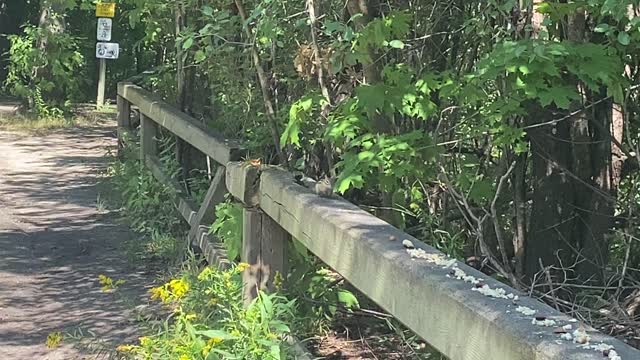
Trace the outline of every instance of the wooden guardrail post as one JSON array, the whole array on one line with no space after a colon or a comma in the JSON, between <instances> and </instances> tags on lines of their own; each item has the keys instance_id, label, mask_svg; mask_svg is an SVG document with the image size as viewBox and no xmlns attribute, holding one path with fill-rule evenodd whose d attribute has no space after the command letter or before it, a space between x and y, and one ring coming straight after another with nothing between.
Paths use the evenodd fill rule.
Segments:
<instances>
[{"instance_id":1,"label":"wooden guardrail post","mask_svg":"<svg viewBox=\"0 0 640 360\"><path fill-rule=\"evenodd\" d=\"M142 161L144 162L147 155L157 155L157 148L156 139L158 132L157 124L153 121L147 116L140 112L141 125L140 146L140 156Z\"/></svg>"},{"instance_id":2,"label":"wooden guardrail post","mask_svg":"<svg viewBox=\"0 0 640 360\"><path fill-rule=\"evenodd\" d=\"M247 305L256 298L259 290L273 290L276 277L285 278L287 269L287 256L286 251L290 237L289 233L259 208L260 199L259 190L261 167L252 165L251 163L233 162L226 165L226 184L229 192L243 204L243 244L241 256L241 261L247 263L251 266L243 272L244 294L244 300Z\"/></svg>"},{"instance_id":3,"label":"wooden guardrail post","mask_svg":"<svg viewBox=\"0 0 640 360\"><path fill-rule=\"evenodd\" d=\"M287 258L286 251L289 238L289 234L278 224L262 211L256 208L245 208L243 212L243 242L242 261L251 266L243 272L244 292L244 300L246 306L257 297L258 290L273 290L275 277L284 277L286 273Z\"/></svg>"},{"instance_id":4,"label":"wooden guardrail post","mask_svg":"<svg viewBox=\"0 0 640 360\"><path fill-rule=\"evenodd\" d=\"M124 148L125 144L125 139L126 135L132 128L130 119L131 107L130 102L123 97L119 95L117 97L117 108L118 112L117 117L117 125L118 147L118 157L122 157L122 152Z\"/></svg>"}]
</instances>

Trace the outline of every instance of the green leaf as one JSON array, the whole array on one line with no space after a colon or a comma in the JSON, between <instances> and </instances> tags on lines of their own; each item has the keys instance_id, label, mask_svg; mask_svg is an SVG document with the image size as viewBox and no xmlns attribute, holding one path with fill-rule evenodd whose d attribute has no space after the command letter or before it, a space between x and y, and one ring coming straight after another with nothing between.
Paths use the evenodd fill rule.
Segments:
<instances>
[{"instance_id":1,"label":"green leaf","mask_svg":"<svg viewBox=\"0 0 640 360\"><path fill-rule=\"evenodd\" d=\"M204 51L202 50L197 50L194 56L194 60L199 63L205 60L206 59L206 55Z\"/></svg>"},{"instance_id":2,"label":"green leaf","mask_svg":"<svg viewBox=\"0 0 640 360\"><path fill-rule=\"evenodd\" d=\"M337 294L338 298L338 301L344 305L346 307L350 309L355 308L359 308L359 304L358 300L352 292L345 290L339 290Z\"/></svg>"},{"instance_id":3,"label":"green leaf","mask_svg":"<svg viewBox=\"0 0 640 360\"><path fill-rule=\"evenodd\" d=\"M190 37L186 39L182 45L182 49L185 50L189 49L193 44L194 43L194 39L191 37Z\"/></svg>"},{"instance_id":4,"label":"green leaf","mask_svg":"<svg viewBox=\"0 0 640 360\"><path fill-rule=\"evenodd\" d=\"M403 42L399 40L393 40L389 42L389 46L390 46L393 48L400 49L404 49L405 45L404 42Z\"/></svg>"},{"instance_id":5,"label":"green leaf","mask_svg":"<svg viewBox=\"0 0 640 360\"><path fill-rule=\"evenodd\" d=\"M210 330L202 330L194 332L196 333L196 334L204 336L208 338L219 338L225 340L229 340L234 339L236 338L223 330L217 330L214 329Z\"/></svg>"},{"instance_id":6,"label":"green leaf","mask_svg":"<svg viewBox=\"0 0 640 360\"><path fill-rule=\"evenodd\" d=\"M618 42L623 45L625 46L630 44L630 37L628 33L624 32L620 32L617 37Z\"/></svg>"},{"instance_id":7,"label":"green leaf","mask_svg":"<svg viewBox=\"0 0 640 360\"><path fill-rule=\"evenodd\" d=\"M279 343L278 345L273 345L270 347L270 351L271 359L276 360L280 360L281 358L281 351Z\"/></svg>"},{"instance_id":8,"label":"green leaf","mask_svg":"<svg viewBox=\"0 0 640 360\"><path fill-rule=\"evenodd\" d=\"M212 16L213 14L213 8L211 6L205 5L202 9L202 13L207 16Z\"/></svg>"}]
</instances>

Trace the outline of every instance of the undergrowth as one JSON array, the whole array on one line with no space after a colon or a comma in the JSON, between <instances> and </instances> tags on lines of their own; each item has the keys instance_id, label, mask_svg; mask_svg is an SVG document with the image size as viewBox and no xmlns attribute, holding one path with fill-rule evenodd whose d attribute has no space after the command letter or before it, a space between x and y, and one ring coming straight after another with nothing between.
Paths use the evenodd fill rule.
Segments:
<instances>
[{"instance_id":1,"label":"undergrowth","mask_svg":"<svg viewBox=\"0 0 640 360\"><path fill-rule=\"evenodd\" d=\"M85 126L94 123L96 119L88 115L62 116L47 116L23 115L0 115L0 129L5 130L30 133L28 134L41 135L54 130L72 128L80 126Z\"/></svg>"},{"instance_id":2,"label":"undergrowth","mask_svg":"<svg viewBox=\"0 0 640 360\"><path fill-rule=\"evenodd\" d=\"M156 180L138 159L139 147L137 143L131 142L125 150L121 160L115 159L107 170L108 201L114 206L121 209L131 229L138 233L139 237L126 243L127 253L131 260L145 260L170 263L176 261L184 252L186 244L178 238L184 235L186 229L173 205L173 194L169 187ZM163 160L171 162L170 156L166 155Z\"/></svg>"},{"instance_id":3,"label":"undergrowth","mask_svg":"<svg viewBox=\"0 0 640 360\"><path fill-rule=\"evenodd\" d=\"M247 308L243 307L241 274L249 265L241 263L230 270L223 271L208 267L199 272L188 271L162 285L151 290L152 298L163 303L172 309L172 315L151 335L140 338L138 344L127 344L117 347L120 353L130 358L159 359L205 359L209 360L222 359L291 359L286 339L291 332L291 327L296 309L296 302L277 294L268 294L262 293Z\"/></svg>"},{"instance_id":4,"label":"undergrowth","mask_svg":"<svg viewBox=\"0 0 640 360\"><path fill-rule=\"evenodd\" d=\"M101 199L120 209L132 229L141 235L129 243L126 250L132 261L146 260L165 266L163 285L152 289L149 296L166 307L169 314L162 322L143 320L146 335L134 344L123 344L118 347L118 356L133 359L201 359L206 360L225 359L295 359L287 340L291 334L301 337L317 338L332 333L346 317L352 317L349 321L363 327L378 322L375 326L382 329L380 342L399 343L398 339L402 339L402 347L408 349L414 358L430 358L427 349L419 350L419 340L390 319L377 320L365 310L361 310L361 302L374 306L346 283L343 278L329 269L296 240L290 242L288 275L276 274L273 286L276 291L269 294L262 293L247 307L243 307L242 273L249 265L241 263L226 271L202 266L202 260L184 255L189 252L184 239L188 230L174 206L174 195L171 189L155 179L138 159L139 147L134 141L127 140L128 145L123 155L109 166L107 176L110 196ZM242 249L243 207L229 199L216 207L217 220L210 226L210 231L224 244L230 260L239 260ZM173 140L161 138L158 144L161 162L169 175L177 179L180 171L175 158L175 148ZM193 178L185 180L195 199L203 197L209 182L205 173L193 172Z\"/></svg>"}]
</instances>

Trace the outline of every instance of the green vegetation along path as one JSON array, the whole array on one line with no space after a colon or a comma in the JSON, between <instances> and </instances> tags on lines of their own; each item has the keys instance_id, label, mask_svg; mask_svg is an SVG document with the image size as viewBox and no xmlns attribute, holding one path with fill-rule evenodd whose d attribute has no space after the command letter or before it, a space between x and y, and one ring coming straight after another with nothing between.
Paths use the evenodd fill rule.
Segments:
<instances>
[{"instance_id":1,"label":"green vegetation along path","mask_svg":"<svg viewBox=\"0 0 640 360\"><path fill-rule=\"evenodd\" d=\"M135 317L131 311L136 300L144 297L144 285L149 283L150 276L128 263L120 248L123 241L133 236L121 222L101 208L96 186L101 170L105 165L105 154L114 144L112 123L87 127L55 131L46 135L36 136L0 131L0 359L42 359L57 360L106 358L107 354L100 348L114 348L114 344L135 340L136 334ZM81 346L74 345L69 335L55 349L46 346L47 336L55 332L84 334ZM100 274L128 281L115 293L104 293L98 279Z\"/></svg>"}]
</instances>

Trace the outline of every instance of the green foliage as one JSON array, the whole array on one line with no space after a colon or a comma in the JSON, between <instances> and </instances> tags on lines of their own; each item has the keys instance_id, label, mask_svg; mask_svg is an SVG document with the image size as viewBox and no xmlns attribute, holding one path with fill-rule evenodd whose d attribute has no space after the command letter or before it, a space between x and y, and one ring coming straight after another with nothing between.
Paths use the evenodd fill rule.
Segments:
<instances>
[{"instance_id":1,"label":"green foliage","mask_svg":"<svg viewBox=\"0 0 640 360\"><path fill-rule=\"evenodd\" d=\"M110 193L116 194L116 198L112 200L122 208L132 229L144 235L143 239L137 239L130 243L129 254L139 258L147 258L166 261L175 260L183 251L184 243L176 238L182 233L182 224L178 214L173 204L173 194L169 188L156 180L137 158L139 151L137 144L131 144L126 149L124 160L117 160L112 163L107 170L108 184L111 189ZM173 153L163 156L165 162L173 160Z\"/></svg>"},{"instance_id":2,"label":"green foliage","mask_svg":"<svg viewBox=\"0 0 640 360\"><path fill-rule=\"evenodd\" d=\"M154 298L161 300L173 307L174 313L153 335L141 338L139 345L121 345L119 349L123 355L139 356L143 358L209 360L225 359L270 360L287 359L288 349L286 338L291 332L289 325L293 319L296 308L296 301L290 301L279 295L261 293L245 310L242 300L242 286L241 273L249 265L241 264L231 270L221 271L208 267L197 274L186 272L179 277L151 291Z\"/></svg>"},{"instance_id":3,"label":"green foliage","mask_svg":"<svg viewBox=\"0 0 640 360\"><path fill-rule=\"evenodd\" d=\"M61 109L68 109L69 103L80 98L81 94L80 80L84 67L84 58L79 50L78 39L65 33L58 33L52 34L36 26L28 26L23 29L23 35L10 35L11 48L9 54L10 65L8 75L4 85L10 93L30 103L37 114L43 117L58 117L62 115ZM48 44L46 52L39 44L44 41Z\"/></svg>"},{"instance_id":4,"label":"green foliage","mask_svg":"<svg viewBox=\"0 0 640 360\"><path fill-rule=\"evenodd\" d=\"M509 82L511 92L509 96L521 102L532 99L538 100L543 107L554 103L558 108L568 109L571 102L579 99L578 89L573 85L575 77L593 91L599 91L603 86L616 101L622 101L625 82L621 74L623 69L622 62L615 51L605 46L591 43L575 43L567 41L557 42L528 40L524 41L510 41L499 44L491 54L478 64L477 74L470 76L471 82L505 79ZM504 109L503 116L513 112L508 109ZM481 96L478 101L486 101Z\"/></svg>"},{"instance_id":5,"label":"green foliage","mask_svg":"<svg viewBox=\"0 0 640 360\"><path fill-rule=\"evenodd\" d=\"M336 190L343 193L352 188L362 188L365 184L379 188L383 191L392 192L399 188L406 179L425 179L438 154L438 148L429 133L418 129L399 134L375 134L371 124L371 119L379 114L400 121L411 119L419 129L421 122L430 120L437 111L437 107L429 95L434 91L441 90L449 83L445 78L430 75L419 77L405 66L399 65L395 67L387 67L383 74L383 82L371 85L363 85L355 89L355 98L345 102L330 115L325 135L327 139L337 145L343 152L341 161L337 163L339 174Z\"/></svg>"},{"instance_id":6,"label":"green foliage","mask_svg":"<svg viewBox=\"0 0 640 360\"><path fill-rule=\"evenodd\" d=\"M357 34L354 49L354 55L355 59L364 64L370 64L376 59L372 59L370 51L394 49L402 49L406 46L403 41L410 30L410 26L411 18L408 14L400 12L394 12L382 18L377 18L369 22L365 28Z\"/></svg>"},{"instance_id":7,"label":"green foliage","mask_svg":"<svg viewBox=\"0 0 640 360\"><path fill-rule=\"evenodd\" d=\"M243 208L240 204L232 202L224 202L216 206L216 221L211 225L210 232L215 234L223 243L227 252L228 258L232 260L238 259L242 249L243 219Z\"/></svg>"},{"instance_id":8,"label":"green foliage","mask_svg":"<svg viewBox=\"0 0 640 360\"><path fill-rule=\"evenodd\" d=\"M330 270L313 264L308 262L300 277L296 277L295 273L289 280L291 284L287 290L291 297L302 299L299 303L300 311L300 315L309 320L303 323L307 331L317 331L317 328L322 328L326 327L328 323L334 319L339 308L349 311L359 309L361 304L355 294L347 288L339 285L341 281L337 274Z\"/></svg>"}]
</instances>

